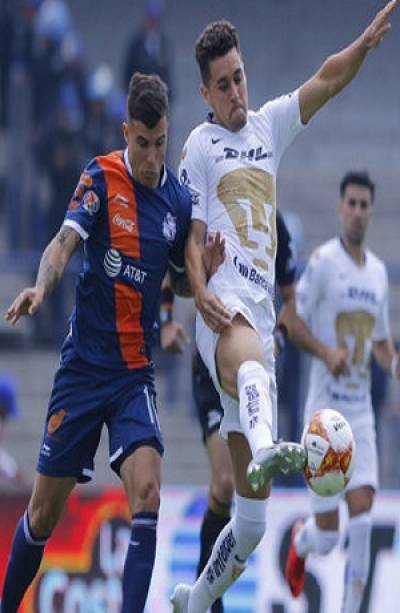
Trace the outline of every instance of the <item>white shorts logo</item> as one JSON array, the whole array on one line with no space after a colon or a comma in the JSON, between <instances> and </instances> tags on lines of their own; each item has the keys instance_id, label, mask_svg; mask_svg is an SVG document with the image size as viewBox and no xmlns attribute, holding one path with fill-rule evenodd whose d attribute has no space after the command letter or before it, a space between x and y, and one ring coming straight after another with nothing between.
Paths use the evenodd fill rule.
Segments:
<instances>
[{"instance_id":1,"label":"white shorts logo","mask_svg":"<svg viewBox=\"0 0 400 613\"><path fill-rule=\"evenodd\" d=\"M120 273L122 265L122 261L121 257L119 253L116 249L109 249L106 253L104 259L104 268L107 275L112 278L117 276Z\"/></svg>"}]
</instances>

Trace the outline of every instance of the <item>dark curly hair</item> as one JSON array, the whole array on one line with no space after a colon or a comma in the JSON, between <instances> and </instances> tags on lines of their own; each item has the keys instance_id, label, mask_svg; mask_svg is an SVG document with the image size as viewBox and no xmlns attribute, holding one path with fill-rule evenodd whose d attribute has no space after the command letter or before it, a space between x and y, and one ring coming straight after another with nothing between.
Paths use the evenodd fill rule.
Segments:
<instances>
[{"instance_id":1,"label":"dark curly hair","mask_svg":"<svg viewBox=\"0 0 400 613\"><path fill-rule=\"evenodd\" d=\"M195 45L195 55L200 71L202 80L204 84L208 83L210 77L209 62L217 58L222 57L227 54L230 50L235 48L240 54L240 46L239 37L236 28L228 20L219 20L208 24L198 38Z\"/></svg>"},{"instance_id":2,"label":"dark curly hair","mask_svg":"<svg viewBox=\"0 0 400 613\"><path fill-rule=\"evenodd\" d=\"M148 129L153 129L164 115L168 115L168 91L167 86L157 74L146 75L135 71L130 80L127 101L127 111L128 121L137 120L141 121Z\"/></svg>"}]
</instances>

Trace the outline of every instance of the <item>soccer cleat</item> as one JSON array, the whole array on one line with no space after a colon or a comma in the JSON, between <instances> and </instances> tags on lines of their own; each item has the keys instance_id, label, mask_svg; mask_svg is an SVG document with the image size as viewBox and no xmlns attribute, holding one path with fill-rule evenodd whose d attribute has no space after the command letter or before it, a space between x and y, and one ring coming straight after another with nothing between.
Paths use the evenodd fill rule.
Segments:
<instances>
[{"instance_id":1,"label":"soccer cleat","mask_svg":"<svg viewBox=\"0 0 400 613\"><path fill-rule=\"evenodd\" d=\"M178 584L175 588L173 593L170 598L170 602L172 603L173 607L173 613L187 613L191 588L189 585L183 584Z\"/></svg>"},{"instance_id":2,"label":"soccer cleat","mask_svg":"<svg viewBox=\"0 0 400 613\"><path fill-rule=\"evenodd\" d=\"M304 588L305 576L305 558L298 556L295 545L295 537L304 524L303 520L297 520L292 527L290 543L287 561L286 563L285 574L286 578L292 594L296 599L301 594Z\"/></svg>"},{"instance_id":3,"label":"soccer cleat","mask_svg":"<svg viewBox=\"0 0 400 613\"><path fill-rule=\"evenodd\" d=\"M247 470L247 478L252 489L256 492L275 476L280 473L284 475L300 471L304 468L306 461L306 454L303 445L297 443L287 442L279 442L270 447L260 449L249 464Z\"/></svg>"}]
</instances>

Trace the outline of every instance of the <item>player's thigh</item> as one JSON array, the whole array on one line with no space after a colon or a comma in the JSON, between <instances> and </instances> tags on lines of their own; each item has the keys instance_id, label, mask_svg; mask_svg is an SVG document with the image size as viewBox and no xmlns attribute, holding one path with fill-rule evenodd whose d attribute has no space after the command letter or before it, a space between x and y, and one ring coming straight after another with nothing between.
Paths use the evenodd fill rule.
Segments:
<instances>
[{"instance_id":1,"label":"player's thigh","mask_svg":"<svg viewBox=\"0 0 400 613\"><path fill-rule=\"evenodd\" d=\"M161 467L161 457L159 452L154 447L143 445L138 448L131 454L125 458L120 467L120 475L124 485L128 498L132 514L145 511L150 512L158 512L160 499Z\"/></svg>"},{"instance_id":2,"label":"player's thigh","mask_svg":"<svg viewBox=\"0 0 400 613\"><path fill-rule=\"evenodd\" d=\"M80 482L90 481L94 471L94 459L98 446L104 420L103 411L104 404L107 400L110 386L105 376L98 374L94 366L84 362L72 350L67 348L62 354L60 366L56 373L50 398L42 442L40 448L37 469L40 474L55 478L74 477Z\"/></svg>"},{"instance_id":3,"label":"player's thigh","mask_svg":"<svg viewBox=\"0 0 400 613\"><path fill-rule=\"evenodd\" d=\"M349 513L349 516L352 517L365 513L369 512L371 510L375 494L375 489L371 486L365 486L347 491L345 495Z\"/></svg>"},{"instance_id":4,"label":"player's thigh","mask_svg":"<svg viewBox=\"0 0 400 613\"><path fill-rule=\"evenodd\" d=\"M338 530L339 524L339 514L338 509L328 511L315 513L315 520L317 525L320 530L327 531L334 531Z\"/></svg>"},{"instance_id":5,"label":"player's thigh","mask_svg":"<svg viewBox=\"0 0 400 613\"><path fill-rule=\"evenodd\" d=\"M152 447L159 455L163 455L163 443L158 414L155 389L152 379L145 380L141 377L127 373L125 384L108 412L106 422L109 435L110 463L111 468L120 476L120 469L125 460L142 447Z\"/></svg>"},{"instance_id":6,"label":"player's thigh","mask_svg":"<svg viewBox=\"0 0 400 613\"><path fill-rule=\"evenodd\" d=\"M241 364L247 361L257 361L264 365L264 354L262 342L260 336L243 315L237 313L232 322L232 326L225 330L220 336L217 344L216 355L216 361L218 374L221 385L224 390L233 397L238 398L237 381L237 374Z\"/></svg>"},{"instance_id":7,"label":"player's thigh","mask_svg":"<svg viewBox=\"0 0 400 613\"><path fill-rule=\"evenodd\" d=\"M271 488L271 483L268 484L256 492L253 491L247 480L247 468L249 463L252 459L252 454L246 438L243 434L236 432L230 432L228 436L228 444L232 462L236 492L242 497L254 499L265 499L269 496Z\"/></svg>"},{"instance_id":8,"label":"player's thigh","mask_svg":"<svg viewBox=\"0 0 400 613\"><path fill-rule=\"evenodd\" d=\"M234 482L232 462L228 446L226 442L220 435L218 431L214 431L207 439L206 443L211 471L210 494L216 498L218 502L225 504L231 504L234 487Z\"/></svg>"},{"instance_id":9,"label":"player's thigh","mask_svg":"<svg viewBox=\"0 0 400 613\"><path fill-rule=\"evenodd\" d=\"M67 500L72 490L76 483L76 477L51 477L38 473L36 473L32 492L28 507L30 525L34 535L38 537L46 537L50 535L57 523L64 509Z\"/></svg>"}]
</instances>

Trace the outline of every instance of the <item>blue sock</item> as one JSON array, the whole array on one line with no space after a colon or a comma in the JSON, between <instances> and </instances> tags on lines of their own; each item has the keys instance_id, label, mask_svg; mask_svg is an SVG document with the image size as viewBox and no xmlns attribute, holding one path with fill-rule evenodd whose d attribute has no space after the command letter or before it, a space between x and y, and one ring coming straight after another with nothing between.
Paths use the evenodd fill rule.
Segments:
<instances>
[{"instance_id":1,"label":"blue sock","mask_svg":"<svg viewBox=\"0 0 400 613\"><path fill-rule=\"evenodd\" d=\"M123 582L123 603L121 613L142 613L144 609L147 597L153 570L156 548L156 535L158 515L155 513L144 512L133 515L131 536L124 567Z\"/></svg>"},{"instance_id":2,"label":"blue sock","mask_svg":"<svg viewBox=\"0 0 400 613\"><path fill-rule=\"evenodd\" d=\"M32 533L29 523L27 510L24 515L20 520L16 529L7 568L2 597L1 608L1 613L16 613L19 605L27 589L38 571L43 555L46 539L37 539Z\"/></svg>"}]
</instances>

